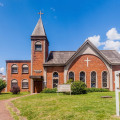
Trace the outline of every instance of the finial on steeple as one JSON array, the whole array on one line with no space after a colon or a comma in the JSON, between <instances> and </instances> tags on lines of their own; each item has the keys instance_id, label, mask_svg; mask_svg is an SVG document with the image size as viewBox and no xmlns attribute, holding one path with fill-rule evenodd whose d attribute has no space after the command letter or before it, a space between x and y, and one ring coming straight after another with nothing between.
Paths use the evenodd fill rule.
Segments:
<instances>
[{"instance_id":1,"label":"finial on steeple","mask_svg":"<svg viewBox=\"0 0 120 120\"><path fill-rule=\"evenodd\" d=\"M37 14L40 14L40 17L41 19L41 15L45 13L40 12L42 11L40 10L41 11Z\"/></svg>"}]
</instances>

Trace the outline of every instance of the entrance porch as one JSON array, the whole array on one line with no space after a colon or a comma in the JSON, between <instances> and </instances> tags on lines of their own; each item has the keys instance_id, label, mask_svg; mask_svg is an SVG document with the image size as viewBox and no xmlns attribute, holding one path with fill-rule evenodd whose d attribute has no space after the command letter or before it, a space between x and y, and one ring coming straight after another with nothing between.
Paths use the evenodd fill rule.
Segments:
<instances>
[{"instance_id":1,"label":"entrance porch","mask_svg":"<svg viewBox=\"0 0 120 120\"><path fill-rule=\"evenodd\" d=\"M40 93L43 89L44 85L43 87L43 77L41 76L30 76L31 80L31 93Z\"/></svg>"}]
</instances>

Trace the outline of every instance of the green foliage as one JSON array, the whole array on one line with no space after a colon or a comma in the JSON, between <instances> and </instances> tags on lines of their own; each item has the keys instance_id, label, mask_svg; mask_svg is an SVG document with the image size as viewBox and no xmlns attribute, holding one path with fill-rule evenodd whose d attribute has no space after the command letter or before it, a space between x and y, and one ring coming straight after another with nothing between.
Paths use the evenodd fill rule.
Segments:
<instances>
[{"instance_id":1,"label":"green foliage","mask_svg":"<svg viewBox=\"0 0 120 120\"><path fill-rule=\"evenodd\" d=\"M87 86L84 82L80 81L77 81L73 82L71 86L72 94L86 94L87 92L86 88Z\"/></svg>"},{"instance_id":2,"label":"green foliage","mask_svg":"<svg viewBox=\"0 0 120 120\"><path fill-rule=\"evenodd\" d=\"M10 91L11 92L14 94L16 94L20 93L20 87L18 86L13 86Z\"/></svg>"},{"instance_id":3,"label":"green foliage","mask_svg":"<svg viewBox=\"0 0 120 120\"><path fill-rule=\"evenodd\" d=\"M86 88L87 92L109 92L109 89L101 88L87 88L87 90Z\"/></svg>"},{"instance_id":4,"label":"green foliage","mask_svg":"<svg viewBox=\"0 0 120 120\"><path fill-rule=\"evenodd\" d=\"M69 79L66 84L70 84L74 82L74 80L73 79Z\"/></svg>"},{"instance_id":5,"label":"green foliage","mask_svg":"<svg viewBox=\"0 0 120 120\"><path fill-rule=\"evenodd\" d=\"M56 93L57 89L58 88L49 89L51 88L44 88L42 92L43 93Z\"/></svg>"},{"instance_id":6,"label":"green foliage","mask_svg":"<svg viewBox=\"0 0 120 120\"><path fill-rule=\"evenodd\" d=\"M6 82L2 80L0 80L0 94L1 92L6 86Z\"/></svg>"}]
</instances>

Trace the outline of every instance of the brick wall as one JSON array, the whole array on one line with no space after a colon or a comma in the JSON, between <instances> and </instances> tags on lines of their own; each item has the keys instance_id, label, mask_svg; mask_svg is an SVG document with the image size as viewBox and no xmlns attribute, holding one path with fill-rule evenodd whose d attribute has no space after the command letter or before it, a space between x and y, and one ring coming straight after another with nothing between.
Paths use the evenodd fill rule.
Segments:
<instances>
[{"instance_id":1,"label":"brick wall","mask_svg":"<svg viewBox=\"0 0 120 120\"><path fill-rule=\"evenodd\" d=\"M48 44L49 43L45 42L45 40L35 40L35 41L31 41L32 43L32 75L38 76L40 76L38 75L43 76L43 75L44 67L43 69L44 58L46 60L48 56ZM42 46L42 51L35 51L35 45L36 41L39 41L41 42ZM42 72L41 73L37 73L33 70L42 70ZM45 51L44 49L45 47Z\"/></svg>"},{"instance_id":2,"label":"brick wall","mask_svg":"<svg viewBox=\"0 0 120 120\"><path fill-rule=\"evenodd\" d=\"M97 74L98 88L101 88L102 86L102 82L101 84L102 78L102 72L104 71L108 71L108 70L105 64L97 57L93 55L84 55L80 56L74 60L70 67L68 71L68 74L71 70L72 71L75 73L75 80L80 80L79 75L81 71L84 71L86 74L86 83L88 88L90 88L91 84L90 86L90 79L92 70L93 72L94 70ZM91 60L88 65L88 68L87 66L87 62L83 60L86 60L87 58L87 56L89 60ZM67 78L68 80L68 75Z\"/></svg>"},{"instance_id":3,"label":"brick wall","mask_svg":"<svg viewBox=\"0 0 120 120\"><path fill-rule=\"evenodd\" d=\"M29 77L31 73L31 63L29 62L24 62L26 63L21 62L17 63L19 62L15 63L14 62L12 63L7 63L7 67L6 65L7 69L6 73L7 75L7 91L9 92L11 88L11 80L16 79L18 82L18 86L20 87L21 91L29 91L27 90L31 91L30 90L31 85L30 87L31 82ZM22 81L23 79L27 79L29 83L27 84L29 84L29 88L27 89L22 89ZM14 63L15 64L18 66L18 73L14 74L11 74L11 67ZM22 66L23 64L27 64L29 68L29 73L25 73L27 74L23 73L22 72Z\"/></svg>"},{"instance_id":4,"label":"brick wall","mask_svg":"<svg viewBox=\"0 0 120 120\"><path fill-rule=\"evenodd\" d=\"M47 88L52 88L53 86L52 82L53 83L52 81L53 73L54 72L58 72L59 76L59 84L63 84L64 82L64 67L47 67Z\"/></svg>"}]
</instances>

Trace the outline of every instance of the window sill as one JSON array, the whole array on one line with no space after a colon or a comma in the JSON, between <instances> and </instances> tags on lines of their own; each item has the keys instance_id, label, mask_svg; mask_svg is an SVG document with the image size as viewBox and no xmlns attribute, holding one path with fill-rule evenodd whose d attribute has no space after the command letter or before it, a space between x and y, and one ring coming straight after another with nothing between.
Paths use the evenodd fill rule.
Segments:
<instances>
[{"instance_id":1,"label":"window sill","mask_svg":"<svg viewBox=\"0 0 120 120\"><path fill-rule=\"evenodd\" d=\"M21 88L24 89L30 89L28 88Z\"/></svg>"},{"instance_id":2,"label":"window sill","mask_svg":"<svg viewBox=\"0 0 120 120\"><path fill-rule=\"evenodd\" d=\"M29 74L29 72L22 72L22 74Z\"/></svg>"},{"instance_id":3,"label":"window sill","mask_svg":"<svg viewBox=\"0 0 120 120\"><path fill-rule=\"evenodd\" d=\"M13 74L18 74L18 72L16 73L10 73Z\"/></svg>"}]
</instances>

